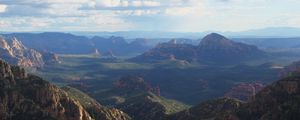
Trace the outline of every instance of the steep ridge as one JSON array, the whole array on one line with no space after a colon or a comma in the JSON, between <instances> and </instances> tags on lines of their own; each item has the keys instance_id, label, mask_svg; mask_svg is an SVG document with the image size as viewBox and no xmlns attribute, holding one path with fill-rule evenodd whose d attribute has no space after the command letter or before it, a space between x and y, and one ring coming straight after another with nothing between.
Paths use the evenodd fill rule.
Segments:
<instances>
[{"instance_id":1,"label":"steep ridge","mask_svg":"<svg viewBox=\"0 0 300 120\"><path fill-rule=\"evenodd\" d=\"M32 49L30 49L26 48L23 44L14 37L8 40L6 40L2 37L0 37L0 48L1 54L0 58L1 58L11 63L11 64L18 65L24 67L33 67L31 66L39 67L43 66L44 62L42 58L42 54Z\"/></svg>"},{"instance_id":2,"label":"steep ridge","mask_svg":"<svg viewBox=\"0 0 300 120\"><path fill-rule=\"evenodd\" d=\"M11 37L5 38L0 36L0 58L10 63L11 64L20 66L25 67L42 67L44 64L52 62L58 62L58 58L56 57L54 53L50 53L46 52L41 53L33 49L28 48L23 45L16 37Z\"/></svg>"},{"instance_id":3,"label":"steep ridge","mask_svg":"<svg viewBox=\"0 0 300 120\"><path fill-rule=\"evenodd\" d=\"M3 120L11 120L9 119L18 120L42 120L57 120L55 119L64 120L90 120L94 118L84 108L79 101L75 100L69 96L66 92L59 88L55 86L50 84L39 77L25 73L25 70L19 67L11 66L7 63L3 61L0 61L0 118ZM122 118L128 118L126 116ZM106 120L111 120L110 118Z\"/></svg>"},{"instance_id":4,"label":"steep ridge","mask_svg":"<svg viewBox=\"0 0 300 120\"><path fill-rule=\"evenodd\" d=\"M168 115L181 111L188 108L188 106L176 101L167 99L160 96L158 96L150 92L145 92L147 93L141 93L126 99L124 103L117 105L117 109L118 108L122 110L131 116L136 120L165 120Z\"/></svg>"},{"instance_id":5,"label":"steep ridge","mask_svg":"<svg viewBox=\"0 0 300 120\"><path fill-rule=\"evenodd\" d=\"M114 108L108 108L100 104L95 100L84 93L74 88L68 86L64 86L66 87L61 88L65 91L70 95L70 97L80 102L80 103L88 112L95 120L130 120L131 118L125 113L124 112Z\"/></svg>"}]
</instances>

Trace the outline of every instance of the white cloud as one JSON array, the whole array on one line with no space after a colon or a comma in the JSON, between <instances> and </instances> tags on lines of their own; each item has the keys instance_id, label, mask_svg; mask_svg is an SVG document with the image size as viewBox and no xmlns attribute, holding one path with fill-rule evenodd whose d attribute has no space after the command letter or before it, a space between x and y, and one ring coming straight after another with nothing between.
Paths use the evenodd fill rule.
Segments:
<instances>
[{"instance_id":1,"label":"white cloud","mask_svg":"<svg viewBox=\"0 0 300 120\"><path fill-rule=\"evenodd\" d=\"M0 5L0 13L5 12L6 11L7 5L1 4Z\"/></svg>"},{"instance_id":2,"label":"white cloud","mask_svg":"<svg viewBox=\"0 0 300 120\"><path fill-rule=\"evenodd\" d=\"M10 27L11 26L10 22L6 21L0 20L0 28Z\"/></svg>"},{"instance_id":3,"label":"white cloud","mask_svg":"<svg viewBox=\"0 0 300 120\"><path fill-rule=\"evenodd\" d=\"M117 14L132 16L143 16L156 15L162 13L162 11L160 10L122 10L122 11L120 10L115 12Z\"/></svg>"},{"instance_id":4,"label":"white cloud","mask_svg":"<svg viewBox=\"0 0 300 120\"><path fill-rule=\"evenodd\" d=\"M160 2L152 1L143 1L143 5L145 6L149 6L153 7L160 6L162 4Z\"/></svg>"},{"instance_id":5,"label":"white cloud","mask_svg":"<svg viewBox=\"0 0 300 120\"><path fill-rule=\"evenodd\" d=\"M90 1L86 3L88 3L90 7L95 8L99 7L102 8L106 8L121 7L126 8L126 6L129 10L130 7L156 7L161 5L160 2L156 1L144 0L90 0Z\"/></svg>"},{"instance_id":6,"label":"white cloud","mask_svg":"<svg viewBox=\"0 0 300 120\"><path fill-rule=\"evenodd\" d=\"M45 20L33 18L34 19L31 19L27 22L29 22L31 27L46 27L50 26L50 22Z\"/></svg>"},{"instance_id":7,"label":"white cloud","mask_svg":"<svg viewBox=\"0 0 300 120\"><path fill-rule=\"evenodd\" d=\"M295 17L287 20L287 24L294 27L300 27L300 16L296 17Z\"/></svg>"},{"instance_id":8,"label":"white cloud","mask_svg":"<svg viewBox=\"0 0 300 120\"><path fill-rule=\"evenodd\" d=\"M196 11L196 9L192 7L175 7L171 8L167 8L165 11L165 14L170 15L181 16L190 14ZM199 13L202 11L198 11Z\"/></svg>"},{"instance_id":9,"label":"white cloud","mask_svg":"<svg viewBox=\"0 0 300 120\"><path fill-rule=\"evenodd\" d=\"M121 6L121 1L119 0L96 0L96 6L109 7L117 7Z\"/></svg>"},{"instance_id":10,"label":"white cloud","mask_svg":"<svg viewBox=\"0 0 300 120\"><path fill-rule=\"evenodd\" d=\"M294 15L300 14L300 1L298 0L0 0L0 14L1 18L0 22L0 26L12 26L10 27L16 30L21 29L35 29L33 28L44 30L44 28L61 29L67 30L73 28L85 30L118 30L137 29L137 30L147 28L153 29L172 30L198 31L208 29L228 30L231 29L238 30L256 27L271 26L281 25L296 26L300 26L299 17ZM174 28L167 28L170 26L174 26ZM288 14L292 15L285 17Z\"/></svg>"},{"instance_id":11,"label":"white cloud","mask_svg":"<svg viewBox=\"0 0 300 120\"><path fill-rule=\"evenodd\" d=\"M147 1L135 0L137 1L132 1L131 4L131 6L138 7L144 7L142 6L147 7L157 7L161 5L161 3L156 1Z\"/></svg>"}]
</instances>

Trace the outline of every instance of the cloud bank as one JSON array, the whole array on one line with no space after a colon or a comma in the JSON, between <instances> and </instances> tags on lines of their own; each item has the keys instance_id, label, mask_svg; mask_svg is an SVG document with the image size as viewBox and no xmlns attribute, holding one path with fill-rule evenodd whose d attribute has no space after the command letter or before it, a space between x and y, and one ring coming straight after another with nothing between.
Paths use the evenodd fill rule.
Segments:
<instances>
[{"instance_id":1,"label":"cloud bank","mask_svg":"<svg viewBox=\"0 0 300 120\"><path fill-rule=\"evenodd\" d=\"M140 30L176 31L192 32L212 30L227 31L236 31L255 28L283 26L300 27L300 1L294 0L0 0L0 27L2 30L15 31L117 31Z\"/></svg>"}]
</instances>

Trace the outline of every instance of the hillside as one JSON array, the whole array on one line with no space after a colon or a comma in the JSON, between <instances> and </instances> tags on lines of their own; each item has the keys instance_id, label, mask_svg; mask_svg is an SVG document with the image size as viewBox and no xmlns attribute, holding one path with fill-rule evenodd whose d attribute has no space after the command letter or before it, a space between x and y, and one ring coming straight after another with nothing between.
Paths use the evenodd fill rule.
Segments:
<instances>
[{"instance_id":1,"label":"hillside","mask_svg":"<svg viewBox=\"0 0 300 120\"><path fill-rule=\"evenodd\" d=\"M268 86L254 96L252 98L249 102L245 103L241 103L235 100L226 99L222 99L211 101L206 102L199 105L191 108L188 110L175 114L171 116L172 120L195 120L204 119L237 120L296 120L300 119L300 108L300 98L300 91L299 87L300 83L300 76L299 72L295 72L292 76L284 78Z\"/></svg>"},{"instance_id":2,"label":"hillside","mask_svg":"<svg viewBox=\"0 0 300 120\"><path fill-rule=\"evenodd\" d=\"M160 92L158 88L153 86L146 82L143 78L134 76L127 76L122 78L114 83L114 88L99 93L94 95L99 101L103 101L103 103L107 105L114 106L119 109L125 112L135 120L157 120L164 119L168 115L175 113L188 108L188 106L182 103L178 102L174 100L167 99L159 95Z\"/></svg>"},{"instance_id":3,"label":"hillside","mask_svg":"<svg viewBox=\"0 0 300 120\"><path fill-rule=\"evenodd\" d=\"M122 111L119 110L114 108L110 108L103 106L100 104L95 100L86 94L74 88L68 86L64 86L66 87L61 88L69 94L71 98L80 102L80 103L88 112L95 120L127 120L131 119L127 114Z\"/></svg>"},{"instance_id":4,"label":"hillside","mask_svg":"<svg viewBox=\"0 0 300 120\"><path fill-rule=\"evenodd\" d=\"M125 100L124 103L117 105L117 109L118 108L122 110L128 114L133 117L134 120L164 120L167 116L172 114L183 110L188 108L188 106L174 100L170 100L154 94L150 92L146 92L148 93L140 93Z\"/></svg>"}]
</instances>

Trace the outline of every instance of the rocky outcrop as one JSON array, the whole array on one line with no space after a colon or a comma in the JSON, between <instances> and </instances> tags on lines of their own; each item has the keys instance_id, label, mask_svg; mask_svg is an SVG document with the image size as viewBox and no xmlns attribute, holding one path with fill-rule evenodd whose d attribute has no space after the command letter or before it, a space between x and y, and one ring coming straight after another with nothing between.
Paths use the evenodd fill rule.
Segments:
<instances>
[{"instance_id":1,"label":"rocky outcrop","mask_svg":"<svg viewBox=\"0 0 300 120\"><path fill-rule=\"evenodd\" d=\"M7 62L0 61L0 116L1 120L22 120L57 120L90 120L94 118L81 104L78 100L71 98L68 93L59 88L55 86L50 84L39 77L32 75L25 74L25 70L19 67L10 66ZM94 111L93 115L104 116L109 114L104 114ZM120 113L121 117L118 118L123 118L122 114L118 110L114 110L116 114ZM118 119L119 120L127 120L127 116L122 119ZM118 120L116 119L100 119L102 120ZM99 110L103 110L100 107Z\"/></svg>"},{"instance_id":2,"label":"rocky outcrop","mask_svg":"<svg viewBox=\"0 0 300 120\"><path fill-rule=\"evenodd\" d=\"M97 49L95 48L93 52L91 54L92 56L98 58L96 57L101 57L101 52Z\"/></svg>"},{"instance_id":3,"label":"rocky outcrop","mask_svg":"<svg viewBox=\"0 0 300 120\"><path fill-rule=\"evenodd\" d=\"M58 55L52 52L42 52L42 57L45 63L46 64L61 63L61 62Z\"/></svg>"},{"instance_id":4,"label":"rocky outcrop","mask_svg":"<svg viewBox=\"0 0 300 120\"><path fill-rule=\"evenodd\" d=\"M224 94L226 95L223 96L236 99L243 101L247 101L251 99L250 98L260 91L265 87L262 83L256 82L258 83L243 83L233 86L231 90Z\"/></svg>"}]
</instances>

